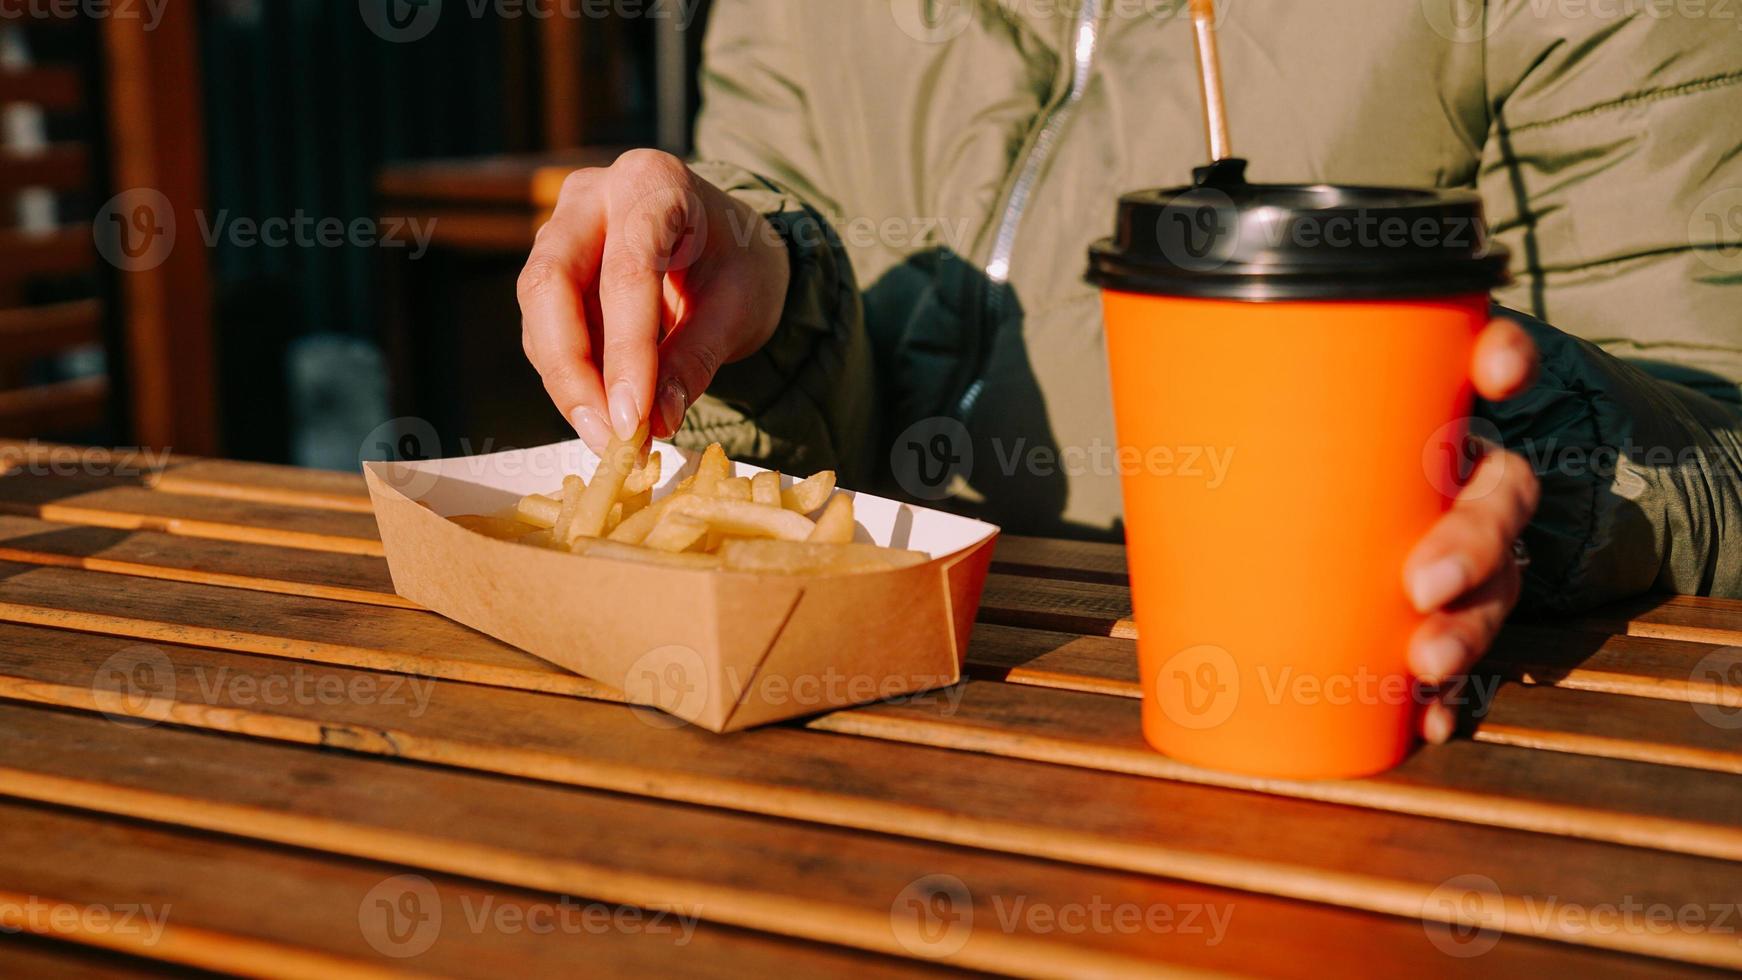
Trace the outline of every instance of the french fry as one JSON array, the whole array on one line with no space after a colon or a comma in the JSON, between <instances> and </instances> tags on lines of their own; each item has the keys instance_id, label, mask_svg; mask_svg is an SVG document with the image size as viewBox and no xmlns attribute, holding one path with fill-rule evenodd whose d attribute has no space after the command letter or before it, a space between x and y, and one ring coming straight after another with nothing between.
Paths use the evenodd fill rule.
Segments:
<instances>
[{"instance_id":1,"label":"french fry","mask_svg":"<svg viewBox=\"0 0 1742 980\"><path fill-rule=\"evenodd\" d=\"M922 552L882 547L870 544L801 542L769 539L736 539L723 542L719 553L724 569L759 573L802 574L846 573L907 567L924 563L930 557Z\"/></svg>"},{"instance_id":2,"label":"french fry","mask_svg":"<svg viewBox=\"0 0 1742 980\"><path fill-rule=\"evenodd\" d=\"M855 531L855 524L851 497L846 494L837 494L830 498L821 515L817 518L813 529L806 540L819 543L845 544L852 542Z\"/></svg>"},{"instance_id":3,"label":"french fry","mask_svg":"<svg viewBox=\"0 0 1742 980\"><path fill-rule=\"evenodd\" d=\"M730 475L731 465L719 443L712 443L707 447L697 465L697 469L690 479L690 491L699 494L711 494L715 485Z\"/></svg>"},{"instance_id":4,"label":"french fry","mask_svg":"<svg viewBox=\"0 0 1742 980\"><path fill-rule=\"evenodd\" d=\"M822 507L829 499L836 485L836 473L831 470L823 470L781 491L781 504L788 509L807 515Z\"/></svg>"},{"instance_id":5,"label":"french fry","mask_svg":"<svg viewBox=\"0 0 1742 980\"><path fill-rule=\"evenodd\" d=\"M671 513L664 516L642 542L642 546L659 551L676 552L692 551L705 538L709 530L707 523L682 514Z\"/></svg>"},{"instance_id":6,"label":"french fry","mask_svg":"<svg viewBox=\"0 0 1742 980\"><path fill-rule=\"evenodd\" d=\"M753 475L751 479L751 500L755 503L779 507L782 503L780 480L780 473L772 471L767 471Z\"/></svg>"},{"instance_id":7,"label":"french fry","mask_svg":"<svg viewBox=\"0 0 1742 980\"><path fill-rule=\"evenodd\" d=\"M652 492L660 477L662 456L646 449L645 428L633 443L612 439L590 482L566 476L560 496L530 494L498 515L455 518L462 525L492 536L582 554L689 568L724 569L769 574L831 574L906 567L927 560L926 554L853 542L856 528L852 495L835 493L836 474L823 470L784 489L777 471L736 478L719 443L709 445L692 471L657 501Z\"/></svg>"},{"instance_id":8,"label":"french fry","mask_svg":"<svg viewBox=\"0 0 1742 980\"><path fill-rule=\"evenodd\" d=\"M584 537L599 537L604 530L609 514L631 470L635 467L640 448L646 441L647 426L644 422L631 439L623 440L613 437L602 454L591 482L586 485L575 511L572 523L567 527L565 540L572 545L576 539Z\"/></svg>"},{"instance_id":9,"label":"french fry","mask_svg":"<svg viewBox=\"0 0 1742 980\"><path fill-rule=\"evenodd\" d=\"M752 487L748 477L732 477L717 482L714 487L713 495L721 498L747 502L752 501Z\"/></svg>"},{"instance_id":10,"label":"french fry","mask_svg":"<svg viewBox=\"0 0 1742 980\"><path fill-rule=\"evenodd\" d=\"M622 498L626 499L652 489L659 481L661 473L661 457L658 453L650 452L646 464L634 470L626 477L621 492Z\"/></svg>"},{"instance_id":11,"label":"french fry","mask_svg":"<svg viewBox=\"0 0 1742 980\"><path fill-rule=\"evenodd\" d=\"M743 501L693 495L676 497L667 512L681 514L704 521L711 529L720 533L750 537L772 537L798 541L805 540L816 526L807 518L785 509Z\"/></svg>"},{"instance_id":12,"label":"french fry","mask_svg":"<svg viewBox=\"0 0 1742 980\"><path fill-rule=\"evenodd\" d=\"M606 536L611 540L623 544L639 545L657 524L664 513L676 496L669 496L647 506L628 516Z\"/></svg>"},{"instance_id":13,"label":"french fry","mask_svg":"<svg viewBox=\"0 0 1742 980\"><path fill-rule=\"evenodd\" d=\"M661 551L599 538L579 538L572 544L571 551L588 556L617 559L682 568L703 569L719 569L721 559L716 555L683 552L679 553Z\"/></svg>"},{"instance_id":14,"label":"french fry","mask_svg":"<svg viewBox=\"0 0 1742 980\"><path fill-rule=\"evenodd\" d=\"M553 523L552 530L553 539L565 542L570 538L569 530L573 523L583 493L587 485L580 476L570 475L564 477L559 515Z\"/></svg>"},{"instance_id":15,"label":"french fry","mask_svg":"<svg viewBox=\"0 0 1742 980\"><path fill-rule=\"evenodd\" d=\"M521 498L516 505L515 512L516 519L528 524L547 529L554 527L561 512L562 502L560 498L536 494L532 494Z\"/></svg>"},{"instance_id":16,"label":"french fry","mask_svg":"<svg viewBox=\"0 0 1742 980\"><path fill-rule=\"evenodd\" d=\"M651 503L652 495L651 487L632 494L627 493L618 500L622 508L621 518L626 519L645 508Z\"/></svg>"}]
</instances>

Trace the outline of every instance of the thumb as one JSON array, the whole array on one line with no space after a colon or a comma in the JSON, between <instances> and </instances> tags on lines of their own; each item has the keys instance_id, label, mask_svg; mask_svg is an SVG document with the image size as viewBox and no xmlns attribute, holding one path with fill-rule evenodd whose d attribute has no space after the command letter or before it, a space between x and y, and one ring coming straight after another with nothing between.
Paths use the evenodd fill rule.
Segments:
<instances>
[{"instance_id":1,"label":"thumb","mask_svg":"<svg viewBox=\"0 0 1742 980\"><path fill-rule=\"evenodd\" d=\"M651 422L652 432L658 438L668 438L680 427L688 407L711 383L730 347L726 318L706 308L718 308L721 297L712 296L713 303L704 302L694 315L681 320L661 346Z\"/></svg>"}]
</instances>

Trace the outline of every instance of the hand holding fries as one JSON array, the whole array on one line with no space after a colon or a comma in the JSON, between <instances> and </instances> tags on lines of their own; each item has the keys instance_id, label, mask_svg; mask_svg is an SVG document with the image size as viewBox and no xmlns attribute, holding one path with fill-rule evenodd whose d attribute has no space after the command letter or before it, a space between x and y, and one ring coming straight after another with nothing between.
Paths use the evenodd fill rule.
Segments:
<instances>
[{"instance_id":1,"label":"hand holding fries","mask_svg":"<svg viewBox=\"0 0 1742 980\"><path fill-rule=\"evenodd\" d=\"M779 472L763 472L751 477L733 476L731 465L719 443L707 447L692 472L658 500L652 497L661 475L659 453L647 453L645 465L637 463L648 443L645 425L631 440L611 439L590 480L566 476L559 496L529 494L503 515L453 517L454 522L493 537L591 555L688 568L716 569L761 574L834 574L895 569L925 562L925 553L853 542L856 528L851 494L836 494L835 472L823 471L783 488Z\"/></svg>"}]
</instances>

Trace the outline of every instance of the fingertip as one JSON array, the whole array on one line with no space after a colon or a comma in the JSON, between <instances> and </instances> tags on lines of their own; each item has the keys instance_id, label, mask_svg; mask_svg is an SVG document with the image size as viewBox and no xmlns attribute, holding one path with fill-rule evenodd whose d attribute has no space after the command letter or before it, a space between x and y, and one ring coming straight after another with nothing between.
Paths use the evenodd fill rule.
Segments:
<instances>
[{"instance_id":1,"label":"fingertip","mask_svg":"<svg viewBox=\"0 0 1742 980\"><path fill-rule=\"evenodd\" d=\"M633 385L625 379L619 379L612 384L608 398L612 429L618 439L626 441L632 439L646 417L635 394Z\"/></svg>"},{"instance_id":2,"label":"fingertip","mask_svg":"<svg viewBox=\"0 0 1742 980\"><path fill-rule=\"evenodd\" d=\"M1443 703L1435 702L1426 707L1422 715L1421 728L1423 738L1431 744L1438 745L1444 744L1451 739L1456 729L1456 718L1451 709Z\"/></svg>"},{"instance_id":3,"label":"fingertip","mask_svg":"<svg viewBox=\"0 0 1742 980\"><path fill-rule=\"evenodd\" d=\"M1501 400L1514 396L1529 387L1534 381L1537 364L1537 351L1529 337L1517 324L1505 319L1494 319L1478 339L1473 355L1472 380L1479 394L1491 400Z\"/></svg>"},{"instance_id":4,"label":"fingertip","mask_svg":"<svg viewBox=\"0 0 1742 980\"><path fill-rule=\"evenodd\" d=\"M1417 612L1428 613L1440 609L1466 591L1472 583L1472 577L1465 563L1453 555L1418 564L1412 564L1406 572L1405 587L1411 601Z\"/></svg>"},{"instance_id":5,"label":"fingertip","mask_svg":"<svg viewBox=\"0 0 1742 980\"><path fill-rule=\"evenodd\" d=\"M651 421L656 435L665 438L675 434L681 426L688 404L688 394L683 382L675 377L669 377L660 383L655 400L655 410Z\"/></svg>"},{"instance_id":6,"label":"fingertip","mask_svg":"<svg viewBox=\"0 0 1742 980\"><path fill-rule=\"evenodd\" d=\"M586 405L578 405L570 413L569 417L571 424L578 434L595 453L602 453L609 443L612 433L598 412Z\"/></svg>"},{"instance_id":7,"label":"fingertip","mask_svg":"<svg viewBox=\"0 0 1742 980\"><path fill-rule=\"evenodd\" d=\"M1450 677L1461 672L1467 666L1468 652L1463 643L1456 637L1445 633L1439 633L1421 638L1412 644L1409 653L1409 665L1412 673L1423 683L1435 685L1443 683Z\"/></svg>"}]
</instances>

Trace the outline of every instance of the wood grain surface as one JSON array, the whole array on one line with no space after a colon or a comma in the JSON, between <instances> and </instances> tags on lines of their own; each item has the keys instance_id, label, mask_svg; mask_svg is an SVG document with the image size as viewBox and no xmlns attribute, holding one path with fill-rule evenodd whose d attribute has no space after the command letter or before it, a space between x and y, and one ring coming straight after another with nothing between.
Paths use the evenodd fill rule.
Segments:
<instances>
[{"instance_id":1,"label":"wood grain surface","mask_svg":"<svg viewBox=\"0 0 1742 980\"><path fill-rule=\"evenodd\" d=\"M1300 784L1192 770L1148 749L1138 732L1139 680L1122 548L1115 545L1002 537L966 661L971 680L942 691L723 737L702 732L407 602L393 593L360 478L255 464L0 441L0 796L0 862L0 913L34 895L75 905L137 894L172 896L182 913L151 947L90 934L11 940L19 962L105 970L103 946L154 962L285 975L547 973L573 962L572 939L497 929L447 929L415 960L381 954L358 926L364 894L400 873L429 880L450 923L486 900L523 913L566 893L643 909L685 901L702 907L692 943L681 950L620 929L607 943L586 937L589 965L739 975L783 968L873 973L958 968L1035 975L1355 973L1673 975L1703 967L1742 968L1736 923L1669 928L1616 908L1733 910L1742 888L1742 603L1658 596L1564 621L1512 624L1484 663L1462 736L1373 779ZM1062 928L1058 912L1089 904L1171 911L1173 929ZM1222 942L1179 928L1182 910L1231 909ZM78 836L57 865L39 842Z\"/></svg>"}]
</instances>

